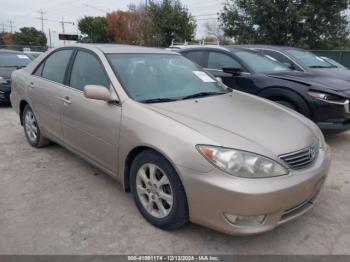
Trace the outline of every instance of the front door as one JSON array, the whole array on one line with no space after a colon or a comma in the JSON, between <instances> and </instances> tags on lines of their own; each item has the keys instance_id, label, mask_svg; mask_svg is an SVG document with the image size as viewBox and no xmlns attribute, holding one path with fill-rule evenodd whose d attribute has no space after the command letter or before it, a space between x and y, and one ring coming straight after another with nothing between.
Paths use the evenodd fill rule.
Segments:
<instances>
[{"instance_id":1,"label":"front door","mask_svg":"<svg viewBox=\"0 0 350 262\"><path fill-rule=\"evenodd\" d=\"M64 100L62 112L62 124L64 140L65 144L104 168L115 173L117 169L117 150L122 111L120 106L103 101L87 99L83 93L85 85L98 85L103 86L108 89L112 88L108 77L101 62L96 54L84 49L78 49L72 65L70 74L67 85L69 86L64 93L63 98Z\"/></svg>"}]
</instances>

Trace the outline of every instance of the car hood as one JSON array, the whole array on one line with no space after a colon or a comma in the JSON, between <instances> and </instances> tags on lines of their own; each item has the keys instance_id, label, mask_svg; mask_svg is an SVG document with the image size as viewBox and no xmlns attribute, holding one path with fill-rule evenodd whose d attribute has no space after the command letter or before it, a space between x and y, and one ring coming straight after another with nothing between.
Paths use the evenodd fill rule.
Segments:
<instances>
[{"instance_id":1,"label":"car hood","mask_svg":"<svg viewBox=\"0 0 350 262\"><path fill-rule=\"evenodd\" d=\"M315 140L315 135L310 125L308 125L309 121L301 115L267 100L243 93L235 91L229 94L196 99L186 100L167 103L150 104L149 107L155 111L173 119L195 130L214 142L219 146L241 149L267 155L267 151L274 156L302 149L312 144Z\"/></svg>"},{"instance_id":2,"label":"car hood","mask_svg":"<svg viewBox=\"0 0 350 262\"><path fill-rule=\"evenodd\" d=\"M314 72L314 73L291 71L292 72L274 73L268 74L268 76L285 80L290 81L296 82L310 86L320 87L328 89L339 92L350 90L350 73L348 73L349 77L348 81L342 78L338 78L334 75L331 74L327 75L328 74ZM324 71L326 70L321 70ZM333 71L335 70L330 70Z\"/></svg>"},{"instance_id":3,"label":"car hood","mask_svg":"<svg viewBox=\"0 0 350 262\"><path fill-rule=\"evenodd\" d=\"M321 74L328 77L332 77L341 79L345 81L350 82L350 71L348 70L336 68L329 68L321 69L309 68L308 71L312 73Z\"/></svg>"}]
</instances>

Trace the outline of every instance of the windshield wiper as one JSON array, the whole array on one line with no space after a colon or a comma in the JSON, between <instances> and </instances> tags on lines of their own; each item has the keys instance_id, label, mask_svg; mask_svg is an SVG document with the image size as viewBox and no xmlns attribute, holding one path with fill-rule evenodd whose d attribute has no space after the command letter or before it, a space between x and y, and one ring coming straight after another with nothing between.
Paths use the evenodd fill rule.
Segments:
<instances>
[{"instance_id":1,"label":"windshield wiper","mask_svg":"<svg viewBox=\"0 0 350 262\"><path fill-rule=\"evenodd\" d=\"M309 68L336 68L336 66L327 66L316 65L312 66L309 66Z\"/></svg>"},{"instance_id":2,"label":"windshield wiper","mask_svg":"<svg viewBox=\"0 0 350 262\"><path fill-rule=\"evenodd\" d=\"M148 99L139 101L139 102L144 103L156 103L169 102L176 101L179 99L171 98L156 98L152 99Z\"/></svg>"},{"instance_id":3,"label":"windshield wiper","mask_svg":"<svg viewBox=\"0 0 350 262\"><path fill-rule=\"evenodd\" d=\"M199 93L198 93L182 97L181 99L183 100L195 98L198 98L210 96L219 95L229 93L227 92L201 92Z\"/></svg>"}]
</instances>

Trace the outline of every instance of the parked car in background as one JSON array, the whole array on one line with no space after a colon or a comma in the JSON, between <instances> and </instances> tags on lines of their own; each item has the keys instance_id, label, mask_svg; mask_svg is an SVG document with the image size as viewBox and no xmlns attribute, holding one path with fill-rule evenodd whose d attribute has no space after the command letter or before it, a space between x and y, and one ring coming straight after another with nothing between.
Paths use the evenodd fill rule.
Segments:
<instances>
[{"instance_id":1,"label":"parked car in background","mask_svg":"<svg viewBox=\"0 0 350 262\"><path fill-rule=\"evenodd\" d=\"M44 53L42 52L28 51L24 51L25 54L31 58L31 60L33 60L40 56L40 55Z\"/></svg>"},{"instance_id":2,"label":"parked car in background","mask_svg":"<svg viewBox=\"0 0 350 262\"><path fill-rule=\"evenodd\" d=\"M320 56L322 59L335 66L340 69L348 70L348 68L334 60L328 57L322 56Z\"/></svg>"},{"instance_id":3,"label":"parked car in background","mask_svg":"<svg viewBox=\"0 0 350 262\"><path fill-rule=\"evenodd\" d=\"M341 68L331 63L309 51L303 49L285 46L261 45L240 45L240 47L252 49L258 51L262 54L275 59L280 62L286 65L293 70L315 73L320 74L327 76L339 78L346 81L350 81L350 74L349 70Z\"/></svg>"},{"instance_id":4,"label":"parked car in background","mask_svg":"<svg viewBox=\"0 0 350 262\"><path fill-rule=\"evenodd\" d=\"M73 45L52 50L36 60L26 68L13 73L11 100L15 111L19 114L28 142L35 147L45 146L51 140L63 145L122 182L126 191L131 191L136 205L143 216L153 225L163 229L177 229L189 221L231 234L252 234L268 231L301 215L311 208L325 180L330 164L329 149L320 130L314 123L303 116L267 100L229 89L194 63L176 53L164 50L120 45Z\"/></svg>"},{"instance_id":5,"label":"parked car in background","mask_svg":"<svg viewBox=\"0 0 350 262\"><path fill-rule=\"evenodd\" d=\"M285 65L267 58L259 53L255 51L233 46L177 46L176 50L184 56L205 68L216 77L220 78L224 84L233 89L245 92L269 99L288 107L300 113L316 122L324 131L340 132L350 129L350 113L349 109L350 89L350 83L343 80L313 73L308 73L293 71Z\"/></svg>"},{"instance_id":6,"label":"parked car in background","mask_svg":"<svg viewBox=\"0 0 350 262\"><path fill-rule=\"evenodd\" d=\"M32 61L28 56L21 52L13 51L4 49L0 49L0 105L6 105L10 104L11 81L11 74L14 70L19 69L28 65Z\"/></svg>"}]
</instances>

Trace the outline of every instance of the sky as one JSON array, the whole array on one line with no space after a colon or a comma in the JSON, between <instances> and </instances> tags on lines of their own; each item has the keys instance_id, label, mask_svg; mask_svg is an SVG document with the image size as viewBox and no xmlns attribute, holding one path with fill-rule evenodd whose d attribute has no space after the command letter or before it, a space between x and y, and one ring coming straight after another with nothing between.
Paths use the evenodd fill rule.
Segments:
<instances>
[{"instance_id":1,"label":"sky","mask_svg":"<svg viewBox=\"0 0 350 262\"><path fill-rule=\"evenodd\" d=\"M77 23L78 19L84 16L102 16L107 12L113 11L118 9L125 10L130 3L138 4L147 0L0 0L0 31L2 31L4 25L5 31L11 32L11 20L13 23L13 32L24 26L30 27L34 27L41 31L41 20L37 19L42 15L38 12L42 10L44 13L44 27L44 31L48 37L49 28L51 32L52 43L55 47L63 45L63 41L58 41L58 34L62 32L62 26L59 22L64 18L64 21L72 23L65 23L65 33L70 34L78 34ZM216 22L217 14L222 8L223 4L223 0L181 0L182 4L189 9L191 13L197 20L197 27L196 38L202 38L205 34L205 24L207 21Z\"/></svg>"}]
</instances>

